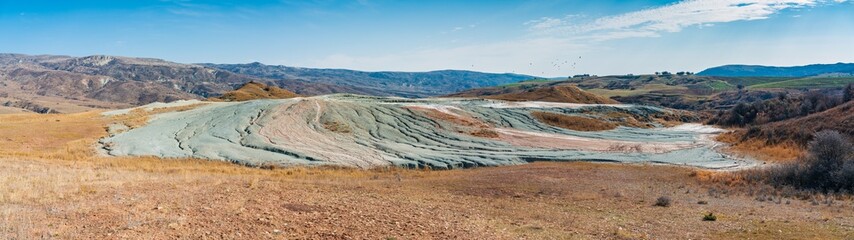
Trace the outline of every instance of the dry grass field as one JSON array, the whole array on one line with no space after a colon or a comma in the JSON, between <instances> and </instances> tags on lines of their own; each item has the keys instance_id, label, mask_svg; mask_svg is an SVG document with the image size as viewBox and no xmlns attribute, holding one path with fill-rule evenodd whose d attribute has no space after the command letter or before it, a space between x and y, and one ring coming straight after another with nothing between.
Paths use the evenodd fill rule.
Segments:
<instances>
[{"instance_id":1,"label":"dry grass field","mask_svg":"<svg viewBox=\"0 0 854 240\"><path fill-rule=\"evenodd\" d=\"M105 126L116 119L105 119L95 112L63 115L0 115L0 209L0 239L179 239L290 239L294 238L329 239L704 239L854 239L854 205L850 199L827 197L819 201L788 198L761 186L747 187L731 182L715 180L719 173L671 166L541 162L518 166L443 171L388 169L363 170L336 168L250 168L219 162L187 159L111 158L96 155L92 144L106 134ZM662 195L670 199L668 207L653 206ZM718 221L702 221L703 216L709 213L716 215Z\"/></svg>"}]
</instances>

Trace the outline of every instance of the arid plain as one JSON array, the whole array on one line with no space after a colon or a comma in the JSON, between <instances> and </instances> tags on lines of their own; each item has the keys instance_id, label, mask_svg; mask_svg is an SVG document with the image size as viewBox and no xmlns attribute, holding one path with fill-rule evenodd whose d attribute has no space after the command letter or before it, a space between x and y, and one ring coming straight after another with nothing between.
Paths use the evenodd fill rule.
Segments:
<instances>
[{"instance_id":1,"label":"arid plain","mask_svg":"<svg viewBox=\"0 0 854 240\"><path fill-rule=\"evenodd\" d=\"M546 238L755 238L759 239L850 238L854 232L854 220L850 216L853 201L843 196L820 196L804 199L761 185L733 182L726 172L660 165L569 162L538 162L526 165L441 171L391 168L364 170L337 167L251 168L227 163L187 159L183 160L140 157L105 157L95 153L93 145L107 134L106 128L112 121L144 122L150 113L138 111L121 119L107 118L98 113L39 115L0 115L1 152L3 189L0 193L0 235L12 239L41 238L77 239L82 238L289 238L372 238L380 236L390 239L432 238L440 239L453 238L539 239ZM669 197L667 206L655 206L659 197ZM709 212L717 216L717 221L702 221Z\"/></svg>"}]
</instances>

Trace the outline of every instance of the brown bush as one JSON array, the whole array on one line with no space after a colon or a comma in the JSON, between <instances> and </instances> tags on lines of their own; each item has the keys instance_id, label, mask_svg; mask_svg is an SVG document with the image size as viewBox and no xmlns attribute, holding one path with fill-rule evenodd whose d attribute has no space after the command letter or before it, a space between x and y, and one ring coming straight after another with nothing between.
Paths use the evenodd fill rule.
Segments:
<instances>
[{"instance_id":1,"label":"brown bush","mask_svg":"<svg viewBox=\"0 0 854 240\"><path fill-rule=\"evenodd\" d=\"M796 162L770 167L765 169L748 171L744 172L745 180L763 182L778 187L789 186L805 190L824 192L843 192L854 191L854 144L843 135L835 131L822 131L815 134L814 140L809 143L808 155Z\"/></svg>"},{"instance_id":2,"label":"brown bush","mask_svg":"<svg viewBox=\"0 0 854 240\"><path fill-rule=\"evenodd\" d=\"M654 206L663 207L669 207L671 204L671 200L669 197L665 196L662 196L658 198L655 203Z\"/></svg>"}]
</instances>

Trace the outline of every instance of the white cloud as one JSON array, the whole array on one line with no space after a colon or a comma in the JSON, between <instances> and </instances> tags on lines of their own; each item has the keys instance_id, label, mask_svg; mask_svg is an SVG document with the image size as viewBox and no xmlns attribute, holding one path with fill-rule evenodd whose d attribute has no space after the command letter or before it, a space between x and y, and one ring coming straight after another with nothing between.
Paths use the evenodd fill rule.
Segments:
<instances>
[{"instance_id":1,"label":"white cloud","mask_svg":"<svg viewBox=\"0 0 854 240\"><path fill-rule=\"evenodd\" d=\"M544 17L538 20L533 20L525 23L525 25L531 25L529 29L536 30L546 30L558 27L564 24L563 20L554 18L546 17Z\"/></svg>"},{"instance_id":2,"label":"white cloud","mask_svg":"<svg viewBox=\"0 0 854 240\"><path fill-rule=\"evenodd\" d=\"M531 31L536 35L567 37L575 37L583 39L604 40L637 37L654 37L664 33L678 32L687 27L696 26L711 26L709 24L766 19L783 10L808 7L827 2L826 0L687 0L665 6L599 18L585 23L576 23L569 18L557 19L546 17L526 23ZM848 0L832 0L837 3L844 2Z\"/></svg>"},{"instance_id":3,"label":"white cloud","mask_svg":"<svg viewBox=\"0 0 854 240\"><path fill-rule=\"evenodd\" d=\"M457 26L448 31L444 31L440 33L442 34L446 34L453 33L461 31L468 29L473 29L477 27L479 25L475 24L468 24L470 25L462 26Z\"/></svg>"}]
</instances>

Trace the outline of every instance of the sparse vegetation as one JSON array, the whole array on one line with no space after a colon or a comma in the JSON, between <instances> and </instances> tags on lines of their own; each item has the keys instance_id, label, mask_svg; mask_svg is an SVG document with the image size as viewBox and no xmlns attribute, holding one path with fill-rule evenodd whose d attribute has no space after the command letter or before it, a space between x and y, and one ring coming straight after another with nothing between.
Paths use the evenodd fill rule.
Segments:
<instances>
[{"instance_id":1,"label":"sparse vegetation","mask_svg":"<svg viewBox=\"0 0 854 240\"><path fill-rule=\"evenodd\" d=\"M831 130L836 131L848 138L854 138L854 101L848 102L825 111L791 119L758 125L752 125L744 129L740 129L733 132L721 135L718 140L733 144L733 149L742 152L753 154L758 153L762 156L771 156L771 159L793 159L801 154L807 147L807 143L812 140L815 133L824 130Z\"/></svg>"},{"instance_id":2,"label":"sparse vegetation","mask_svg":"<svg viewBox=\"0 0 854 240\"><path fill-rule=\"evenodd\" d=\"M340 133L350 133L351 131L350 127L348 125L341 123L337 121L325 121L322 123L324 128L330 131Z\"/></svg>"},{"instance_id":3,"label":"sparse vegetation","mask_svg":"<svg viewBox=\"0 0 854 240\"><path fill-rule=\"evenodd\" d=\"M790 160L800 156L815 133L824 130L835 130L848 137L854 137L854 114L851 114L854 109L854 102L846 101L839 90L827 91L814 90L795 94L778 93L775 97L762 100L757 100L750 103L739 103L730 109L719 111L710 118L706 123L741 128L733 132L720 135L718 140L732 144L732 149L740 152L770 160Z\"/></svg>"},{"instance_id":4,"label":"sparse vegetation","mask_svg":"<svg viewBox=\"0 0 854 240\"><path fill-rule=\"evenodd\" d=\"M841 98L826 94L819 91L810 91L805 94L797 96L789 96L784 94L780 94L775 98L747 103L742 102L737 104L732 108L724 111L720 111L707 122L710 124L714 124L726 126L743 126L761 124L780 121L797 117L805 116L814 113L824 111L844 103Z\"/></svg>"},{"instance_id":5,"label":"sparse vegetation","mask_svg":"<svg viewBox=\"0 0 854 240\"><path fill-rule=\"evenodd\" d=\"M579 131L601 131L614 129L619 125L601 120L583 117L556 113L536 111L531 113L537 120L550 125L567 129Z\"/></svg>"},{"instance_id":6,"label":"sparse vegetation","mask_svg":"<svg viewBox=\"0 0 854 240\"><path fill-rule=\"evenodd\" d=\"M825 193L832 192L854 192L854 145L849 138L835 131L822 131L815 134L815 140L809 143L808 154L797 162L787 163L769 167L764 169L750 170L744 172L744 178L750 181L762 182L781 188L787 186L805 190Z\"/></svg>"},{"instance_id":7,"label":"sparse vegetation","mask_svg":"<svg viewBox=\"0 0 854 240\"><path fill-rule=\"evenodd\" d=\"M145 109L144 107L138 108L132 110L126 114L121 115L113 117L112 120L115 122L120 123L130 128L135 128L143 126L149 121L149 117L160 113L173 112L180 112L189 110L197 108L205 105L208 103L198 103L183 106L167 107L150 109Z\"/></svg>"}]
</instances>

